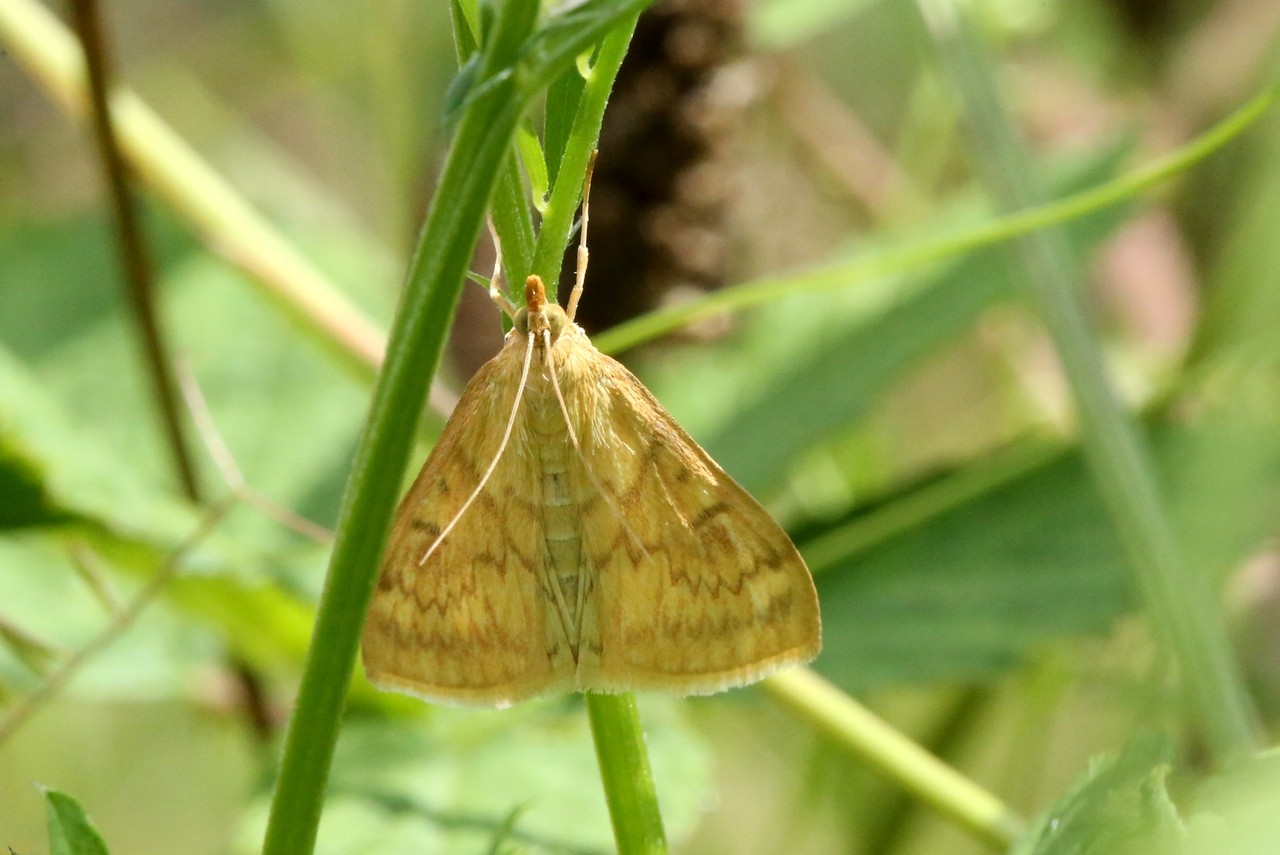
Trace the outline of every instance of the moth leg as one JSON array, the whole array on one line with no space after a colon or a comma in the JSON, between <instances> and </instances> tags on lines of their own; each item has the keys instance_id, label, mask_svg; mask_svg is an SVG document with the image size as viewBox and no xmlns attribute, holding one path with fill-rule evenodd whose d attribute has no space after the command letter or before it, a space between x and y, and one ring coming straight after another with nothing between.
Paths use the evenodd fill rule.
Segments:
<instances>
[{"instance_id":1,"label":"moth leg","mask_svg":"<svg viewBox=\"0 0 1280 855\"><path fill-rule=\"evenodd\" d=\"M566 313L570 323L574 321L577 308L583 289L588 262L587 234L589 219L589 199L591 182L598 150L592 152L586 172L584 183L580 224L579 243L577 251L577 259L575 284L569 297Z\"/></svg>"},{"instance_id":2,"label":"moth leg","mask_svg":"<svg viewBox=\"0 0 1280 855\"><path fill-rule=\"evenodd\" d=\"M509 318L514 320L518 309L506 295L503 286L505 282L502 263L503 259L501 243L491 218L488 218L488 227L495 250L495 259L493 271L489 281L489 296Z\"/></svg>"}]
</instances>

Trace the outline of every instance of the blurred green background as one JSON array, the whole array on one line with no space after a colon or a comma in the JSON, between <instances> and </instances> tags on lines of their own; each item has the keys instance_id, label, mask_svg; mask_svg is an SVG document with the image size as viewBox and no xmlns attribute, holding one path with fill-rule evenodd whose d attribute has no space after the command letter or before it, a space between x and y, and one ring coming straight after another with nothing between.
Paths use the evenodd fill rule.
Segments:
<instances>
[{"instance_id":1,"label":"blurred green background","mask_svg":"<svg viewBox=\"0 0 1280 855\"><path fill-rule=\"evenodd\" d=\"M1170 735L1179 760L1171 791L1183 812L1250 810L1200 781L1205 747L1143 616L1133 579L1078 450L1076 419L1049 340L1018 296L1018 257L1000 248L919 260L894 274L712 320L625 353L625 360L705 448L785 522L813 567L823 604L826 647L815 668L1030 817L1083 776L1090 758L1153 728ZM991 218L950 83L916 5L866 0L680 1L646 12L602 135L584 319L589 334L704 291L926 241ZM178 491L123 290L113 230L90 135L55 107L9 54L0 60L0 713L22 708L50 672L93 640L198 525L203 513ZM1237 656L1270 733L1280 715L1280 564L1274 551L1280 479L1280 117L1270 114L1219 153L1151 193L1075 220L1066 227L1113 378L1149 432L1184 562L1220 590ZM441 115L455 62L447 3L159 2L107 4L119 75L384 330L448 139ZM0 843L24 855L46 850L40 782L76 795L120 854L254 852L328 550L243 502L184 558L180 574L130 628L0 743ZM1280 7L1271 0L998 0L976 9L1008 105L1048 192L1061 196L1117 177L1195 138L1276 78ZM377 693L356 677L321 831L320 852L608 852L612 839L580 700L555 697L496 713L437 709ZM693 853L975 853L986 849L753 688L701 700L639 699L673 849ZM167 207L148 197L145 213L164 327L208 402L211 418L253 493L324 527L332 526L371 386L368 375L328 353ZM469 287L454 330L443 396L497 349L499 326L482 290ZM228 493L214 458L197 445L206 495ZM486 276L493 256L485 238L472 267ZM1248 792L1275 792L1274 771Z\"/></svg>"}]
</instances>

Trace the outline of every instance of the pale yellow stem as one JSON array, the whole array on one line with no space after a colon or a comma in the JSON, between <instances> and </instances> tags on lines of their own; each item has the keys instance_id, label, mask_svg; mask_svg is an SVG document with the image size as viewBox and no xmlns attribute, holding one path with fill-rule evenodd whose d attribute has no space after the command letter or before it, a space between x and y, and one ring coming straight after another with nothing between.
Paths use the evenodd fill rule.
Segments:
<instances>
[{"instance_id":1,"label":"pale yellow stem","mask_svg":"<svg viewBox=\"0 0 1280 855\"><path fill-rule=\"evenodd\" d=\"M877 767L908 791L998 848L1006 849L1014 842L1024 826L1022 818L995 796L936 757L810 669L796 668L772 676L761 684L775 698L813 723L860 758Z\"/></svg>"}]
</instances>

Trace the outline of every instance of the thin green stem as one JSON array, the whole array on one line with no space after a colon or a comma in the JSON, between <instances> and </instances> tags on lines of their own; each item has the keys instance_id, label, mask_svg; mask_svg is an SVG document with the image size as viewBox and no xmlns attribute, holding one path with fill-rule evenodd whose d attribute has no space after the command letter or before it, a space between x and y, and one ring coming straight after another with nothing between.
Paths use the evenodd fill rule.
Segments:
<instances>
[{"instance_id":1,"label":"thin green stem","mask_svg":"<svg viewBox=\"0 0 1280 855\"><path fill-rule=\"evenodd\" d=\"M770 303L791 295L850 288L870 280L903 273L1075 219L1131 199L1190 168L1231 141L1267 112L1280 94L1280 83L1264 90L1239 109L1188 144L1117 179L1063 199L1010 213L979 225L840 263L820 270L757 280L714 292L702 298L644 315L593 336L593 342L602 352L618 353L702 319Z\"/></svg>"},{"instance_id":2,"label":"thin green stem","mask_svg":"<svg viewBox=\"0 0 1280 855\"><path fill-rule=\"evenodd\" d=\"M1007 849L1018 837L1025 825L1024 820L997 798L947 765L809 669L798 668L773 675L761 685L779 701L816 725L831 738L863 759L879 768L909 791L978 836L994 848Z\"/></svg>"},{"instance_id":3,"label":"thin green stem","mask_svg":"<svg viewBox=\"0 0 1280 855\"><path fill-rule=\"evenodd\" d=\"M108 95L112 87L112 71L100 14L96 0L73 0L72 11L84 50L89 88L93 128L102 170L107 182L123 264L126 289L143 347L143 353L175 470L183 492L192 502L200 502L200 489L181 411L171 356L154 302L152 268L125 166L113 125Z\"/></svg>"},{"instance_id":4,"label":"thin green stem","mask_svg":"<svg viewBox=\"0 0 1280 855\"><path fill-rule=\"evenodd\" d=\"M1108 378L1097 340L1080 299L1079 277L1064 237L1054 229L1023 237L1016 245L1028 275L1020 278L1052 338L1077 405L1083 449L1144 596L1158 638L1177 661L1190 705L1220 761L1259 746L1256 718L1207 577L1187 567L1161 496L1147 439L1131 415L1122 406ZM973 154L986 181L1002 207L1015 210L1034 204L1038 198L1028 159L1000 101L988 57L963 9L949 0L922 0L922 7L959 93L974 137Z\"/></svg>"},{"instance_id":5,"label":"thin green stem","mask_svg":"<svg viewBox=\"0 0 1280 855\"><path fill-rule=\"evenodd\" d=\"M593 737L619 855L662 855L667 852L667 844L635 700L633 694L607 695L587 693L586 698Z\"/></svg>"},{"instance_id":6,"label":"thin green stem","mask_svg":"<svg viewBox=\"0 0 1280 855\"><path fill-rule=\"evenodd\" d=\"M581 198L583 178L598 140L604 111L615 80L636 26L638 14L628 17L604 38L585 82L574 123L556 174L557 178L544 214L533 259L532 272L542 277L551 300L556 298L561 261L573 227L574 214Z\"/></svg>"}]
</instances>

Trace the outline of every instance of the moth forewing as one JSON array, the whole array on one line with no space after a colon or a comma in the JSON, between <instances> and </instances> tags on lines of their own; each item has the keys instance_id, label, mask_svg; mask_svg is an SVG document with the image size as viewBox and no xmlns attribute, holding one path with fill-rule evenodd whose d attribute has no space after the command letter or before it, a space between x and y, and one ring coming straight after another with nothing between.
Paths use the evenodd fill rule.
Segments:
<instances>
[{"instance_id":1,"label":"moth forewing","mask_svg":"<svg viewBox=\"0 0 1280 855\"><path fill-rule=\"evenodd\" d=\"M364 666L371 681L379 686L446 703L503 706L561 685L573 686L573 663L558 650L545 619L545 593L538 581L540 517L531 503L496 499L533 495L539 477L528 458L510 451L498 458L501 433L515 400L524 354L524 341L511 337L498 355L479 370L468 385L423 468L398 508L362 640ZM484 489L461 517L457 514L474 490L484 469L497 457L498 463ZM440 534L453 521L453 530L437 543Z\"/></svg>"},{"instance_id":2,"label":"moth forewing","mask_svg":"<svg viewBox=\"0 0 1280 855\"><path fill-rule=\"evenodd\" d=\"M811 578L797 550L776 522L702 450L625 367L596 350L583 339L589 355L578 384L581 407L568 409L589 439L583 440L582 466L595 468L595 478L644 548L632 548L634 538L620 536L605 503L584 503L581 512L584 559L595 582L596 645L578 661L578 686L586 690L660 689L683 694L706 694L757 680L785 666L810 661L821 647L818 605Z\"/></svg>"},{"instance_id":3,"label":"moth forewing","mask_svg":"<svg viewBox=\"0 0 1280 855\"><path fill-rule=\"evenodd\" d=\"M502 351L473 378L397 515L364 637L366 671L376 684L438 701L493 706L552 690L619 691L653 688L683 694L709 693L758 680L779 668L811 660L820 648L820 622L812 579L792 542L761 506L714 463L626 368L598 351L557 305L547 306L541 280L530 276L523 309ZM521 366L531 357L522 395Z\"/></svg>"}]
</instances>

